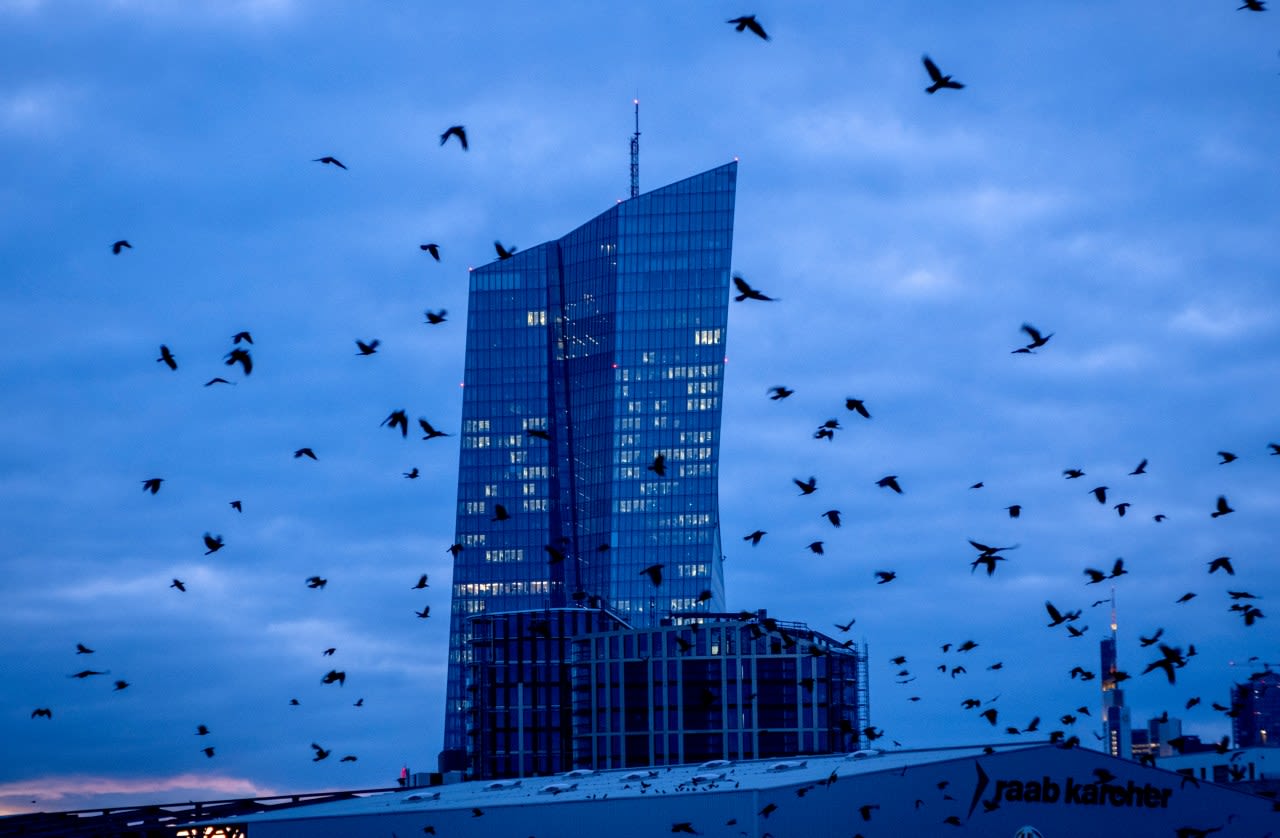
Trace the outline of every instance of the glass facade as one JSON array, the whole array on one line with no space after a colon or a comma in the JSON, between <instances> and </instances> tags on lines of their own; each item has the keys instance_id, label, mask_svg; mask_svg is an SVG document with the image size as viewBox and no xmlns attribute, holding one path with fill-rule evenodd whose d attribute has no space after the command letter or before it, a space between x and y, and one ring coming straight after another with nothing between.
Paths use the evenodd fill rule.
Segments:
<instances>
[{"instance_id":1,"label":"glass facade","mask_svg":"<svg viewBox=\"0 0 1280 838\"><path fill-rule=\"evenodd\" d=\"M563 237L471 271L460 454L450 638L443 767L453 767L467 748L469 697L464 693L468 619L484 613L564 607L594 597L632 626L652 625L671 611L724 610L718 503L718 460L736 173L734 162L620 203Z\"/></svg>"}]
</instances>

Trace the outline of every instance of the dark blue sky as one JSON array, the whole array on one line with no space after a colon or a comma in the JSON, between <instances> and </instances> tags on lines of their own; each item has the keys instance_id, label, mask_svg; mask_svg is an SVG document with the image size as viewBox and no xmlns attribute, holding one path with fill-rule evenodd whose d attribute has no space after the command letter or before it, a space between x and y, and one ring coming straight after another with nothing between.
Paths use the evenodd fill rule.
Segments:
<instances>
[{"instance_id":1,"label":"dark blue sky","mask_svg":"<svg viewBox=\"0 0 1280 838\"><path fill-rule=\"evenodd\" d=\"M872 654L872 722L907 747L990 741L1039 714L1044 731L1082 704L1096 713L1068 729L1093 744L1099 691L1066 675L1076 663L1095 670L1109 587L1085 585L1084 568L1128 567L1117 582L1121 656L1136 724L1167 709L1193 732L1218 739L1230 724L1209 705L1276 651L1271 616L1246 629L1226 591L1280 597L1273 552L1280 505L1280 435L1276 148L1280 146L1280 20L1227 2L1021 4L762 4L750 10L703 3L457 5L127 0L98 4L0 1L1 319L8 340L0 421L0 671L0 812L386 785L401 769L431 770L440 744L457 438L404 441L378 424L398 407L457 434L468 268L491 260L493 239L523 247L562 235L627 195L632 97L641 98L643 190L740 158L734 269L780 302L731 304L721 470L728 603L829 629L853 617ZM1167 644L1198 650L1173 685L1140 671L1157 655L1137 642L1161 627ZM1019 547L991 578L970 573L970 540ZM1083 612L1081 639L1046 627L1045 600ZM252 332L253 375L222 365L238 331ZM926 96L925 52L967 87ZM1015 355L1026 321L1055 336L1033 355ZM754 11L773 38L767 43L724 22ZM996 729L959 702L999 696ZM454 123L468 127L470 152L437 140ZM312 741L359 761L312 763ZM831 443L811 435L829 417L843 425ZM1227 555L1237 575L1206 574L1209 560ZM813 475L820 491L802 499L790 481ZM377 355L356 358L355 340L381 339ZM845 411L848 396L865 398L872 420ZM155 361L163 343L178 357L176 372ZM320 684L330 667L347 672L346 686ZM972 639L980 645L962 656L939 647ZM444 308L447 322L425 326L422 312ZM899 653L916 681L895 684ZM757 527L769 533L755 549L740 539ZM1210 519L1219 494L1237 511ZM148 477L166 479L155 497L140 490ZM874 485L896 473L904 495ZM227 545L205 557L204 532ZM439 265L417 246L440 242ZM819 515L840 508L839 531ZM311 162L331 154L348 170ZM1109 485L1105 506L1088 492Z\"/></svg>"}]
</instances>

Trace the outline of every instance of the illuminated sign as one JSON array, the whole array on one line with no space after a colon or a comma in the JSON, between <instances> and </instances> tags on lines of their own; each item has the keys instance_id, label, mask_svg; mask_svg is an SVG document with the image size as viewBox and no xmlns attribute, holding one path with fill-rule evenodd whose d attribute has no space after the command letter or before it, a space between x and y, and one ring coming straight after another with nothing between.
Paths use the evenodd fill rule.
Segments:
<instances>
[{"instance_id":1,"label":"illuminated sign","mask_svg":"<svg viewBox=\"0 0 1280 838\"><path fill-rule=\"evenodd\" d=\"M1098 780L1081 781L1069 776L1059 781L1043 775L1039 778L1021 779L996 779L990 804L1019 802L1070 805L1084 805L1141 808L1167 808L1173 789L1145 783L1140 785L1131 780L1123 785L1115 782L1105 783ZM970 816L992 781L981 766L975 763L978 775L978 781L970 808Z\"/></svg>"}]
</instances>

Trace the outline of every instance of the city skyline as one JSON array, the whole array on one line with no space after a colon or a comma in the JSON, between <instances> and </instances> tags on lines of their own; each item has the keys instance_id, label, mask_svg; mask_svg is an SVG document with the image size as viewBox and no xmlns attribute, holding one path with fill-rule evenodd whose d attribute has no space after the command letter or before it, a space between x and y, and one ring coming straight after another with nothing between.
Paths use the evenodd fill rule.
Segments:
<instances>
[{"instance_id":1,"label":"city skyline","mask_svg":"<svg viewBox=\"0 0 1280 838\"><path fill-rule=\"evenodd\" d=\"M770 40L725 23L745 10L670 3L620 9L567 6L371 10L274 0L182 3L124 0L85 8L51 0L0 1L0 123L4 354L0 624L1 812L391 785L401 768L434 769L445 690L468 269L490 262L494 249L554 240L629 193L628 143L641 99L641 191L739 158L732 268L771 300L730 301L719 481L726 610L761 609L870 645L870 723L907 748L1023 739L1004 728L1067 729L1100 748L1099 682L1070 678L1072 666L1096 669L1110 585L1118 592L1118 657L1131 718L1181 717L1183 733L1217 741L1231 726L1212 706L1273 658L1274 522L1280 511L1280 436L1277 217L1277 15L1188 0L1156 7L1103 4L832 8L819 4L765 4L753 10ZM1158 644L1198 652L1165 678ZM965 87L933 92L923 55ZM1050 629L1045 601L1079 619ZM1069 727L1057 719L1086 704L1094 714ZM421 440L419 417L451 436ZM381 426L403 410L412 434Z\"/></svg>"}]
</instances>

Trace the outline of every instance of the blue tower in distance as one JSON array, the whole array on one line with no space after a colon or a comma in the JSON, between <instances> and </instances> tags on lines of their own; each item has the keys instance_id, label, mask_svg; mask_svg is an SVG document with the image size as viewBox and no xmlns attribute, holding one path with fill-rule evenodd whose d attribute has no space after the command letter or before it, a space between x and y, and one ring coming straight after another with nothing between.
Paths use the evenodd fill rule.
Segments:
<instances>
[{"instance_id":1,"label":"blue tower in distance","mask_svg":"<svg viewBox=\"0 0 1280 838\"><path fill-rule=\"evenodd\" d=\"M718 458L737 163L733 162L620 203L565 236L475 269L470 275L444 743L441 769L460 767L469 725L464 671L469 655L467 619L480 614L601 604L633 627L653 625L673 611L725 611L718 497Z\"/></svg>"}]
</instances>

